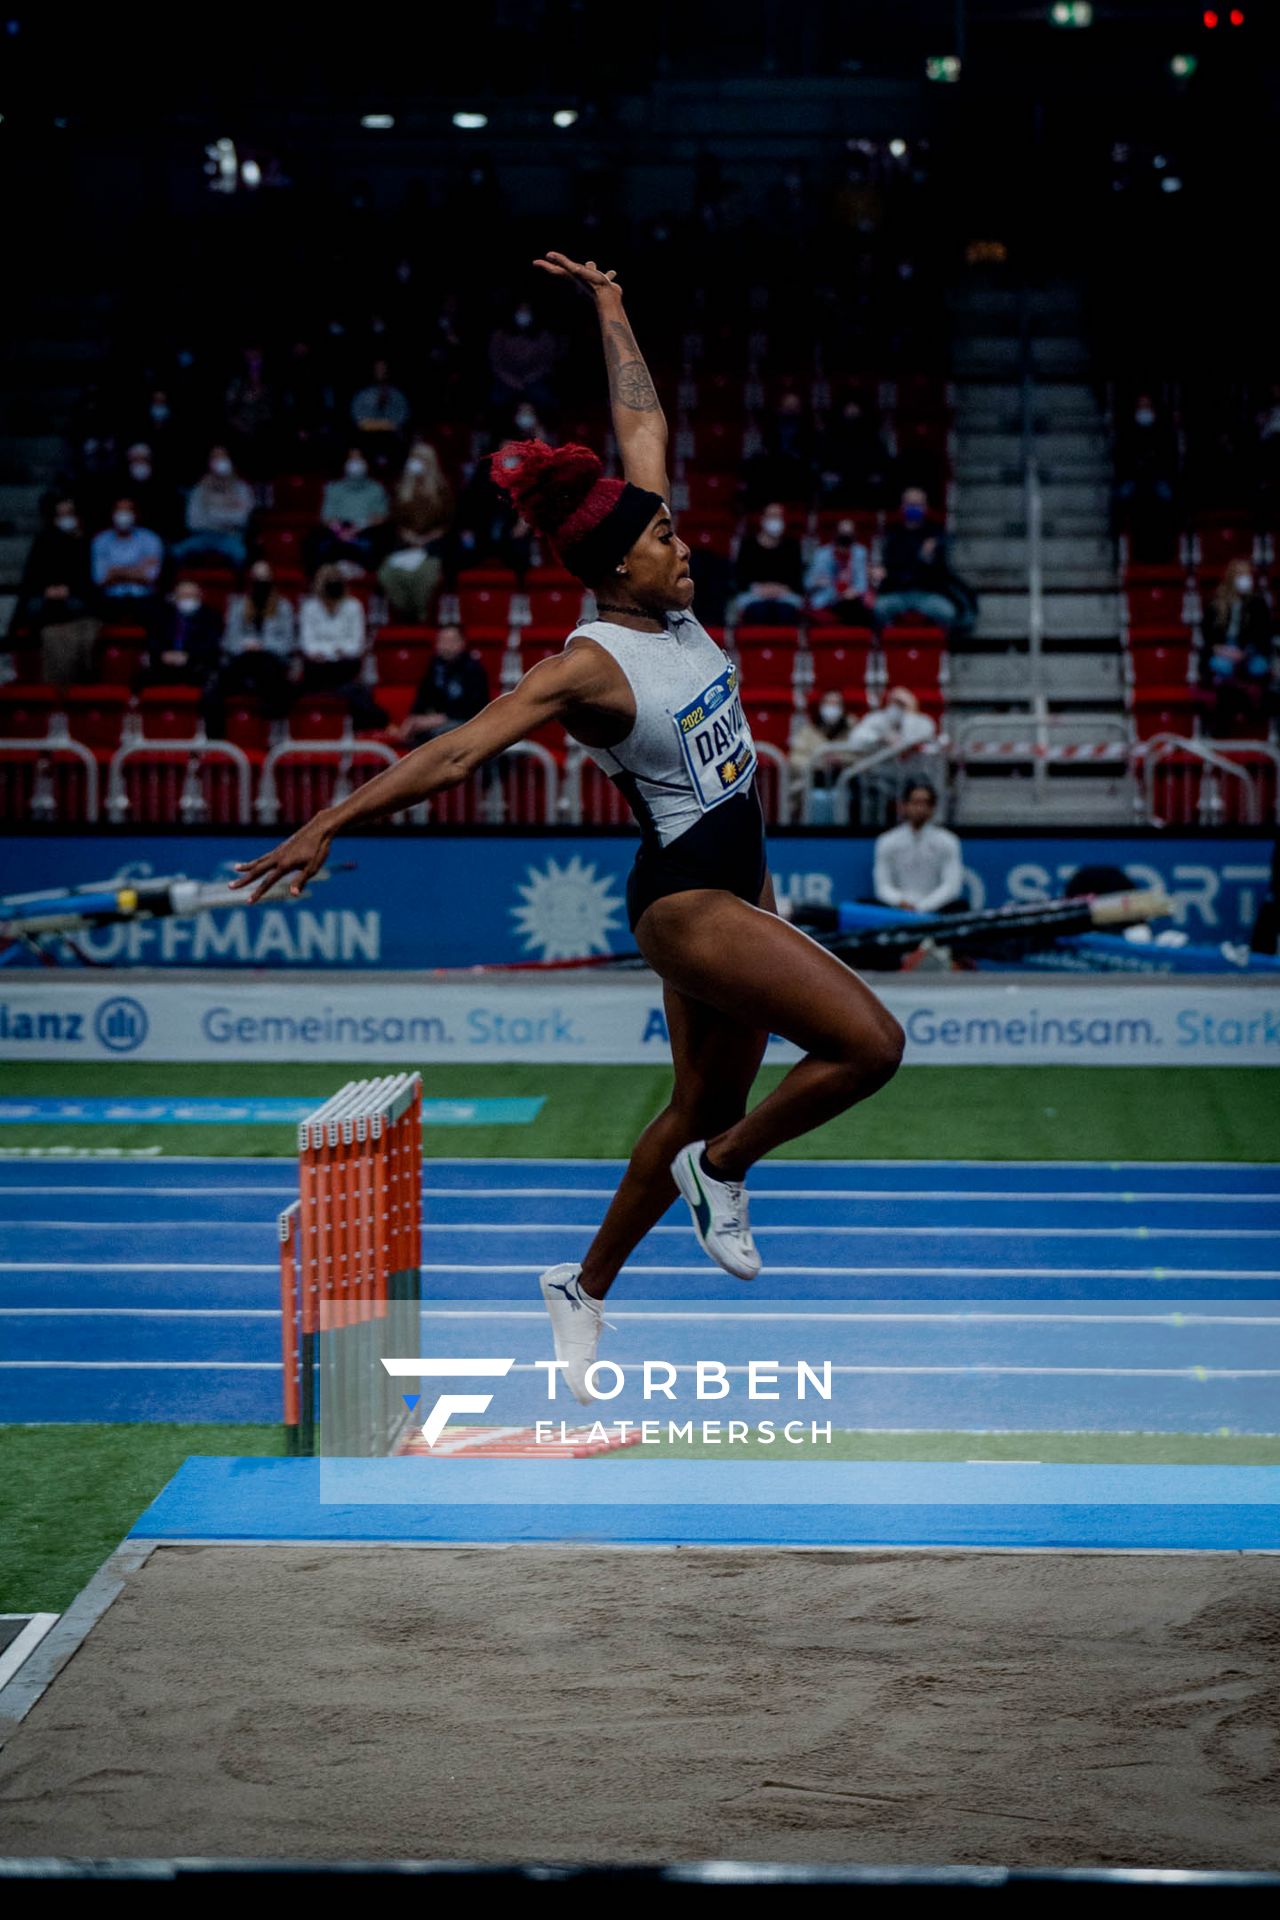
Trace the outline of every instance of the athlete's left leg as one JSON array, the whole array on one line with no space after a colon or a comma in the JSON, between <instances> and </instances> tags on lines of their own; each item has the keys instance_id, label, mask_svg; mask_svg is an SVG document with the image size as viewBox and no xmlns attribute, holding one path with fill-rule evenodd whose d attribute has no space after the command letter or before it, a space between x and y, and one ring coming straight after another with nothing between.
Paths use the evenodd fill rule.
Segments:
<instances>
[{"instance_id":1,"label":"athlete's left leg","mask_svg":"<svg viewBox=\"0 0 1280 1920\"><path fill-rule=\"evenodd\" d=\"M671 986L664 986L664 1003L676 1079L669 1104L645 1129L636 1144L627 1169L603 1221L582 1261L581 1283L584 1293L602 1299L631 1253L678 1195L669 1168L674 1157L691 1139L708 1138L735 1125L745 1115L747 1100L767 1044L768 1034L691 997Z\"/></svg>"}]
</instances>

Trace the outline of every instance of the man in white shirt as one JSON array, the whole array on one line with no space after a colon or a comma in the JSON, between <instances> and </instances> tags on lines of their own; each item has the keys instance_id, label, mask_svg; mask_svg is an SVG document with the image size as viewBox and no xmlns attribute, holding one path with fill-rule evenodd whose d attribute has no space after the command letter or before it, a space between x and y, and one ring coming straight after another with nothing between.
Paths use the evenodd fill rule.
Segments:
<instances>
[{"instance_id":1,"label":"man in white shirt","mask_svg":"<svg viewBox=\"0 0 1280 1920\"><path fill-rule=\"evenodd\" d=\"M938 797L928 782L912 782L902 801L902 824L880 835L874 846L874 894L884 906L927 914L940 912L962 897L963 889L962 845L955 834L932 823Z\"/></svg>"},{"instance_id":2,"label":"man in white shirt","mask_svg":"<svg viewBox=\"0 0 1280 1920\"><path fill-rule=\"evenodd\" d=\"M896 746L905 752L933 741L937 733L936 724L929 716L921 712L917 696L908 688L889 689L883 706L868 712L853 728L849 743L858 753L869 753L888 746Z\"/></svg>"}]
</instances>

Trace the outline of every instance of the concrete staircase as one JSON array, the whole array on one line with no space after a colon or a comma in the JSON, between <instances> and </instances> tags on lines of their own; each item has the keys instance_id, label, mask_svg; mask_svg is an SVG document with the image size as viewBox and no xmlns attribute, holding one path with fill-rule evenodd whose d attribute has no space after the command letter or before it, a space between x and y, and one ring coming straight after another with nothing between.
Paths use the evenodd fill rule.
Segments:
<instances>
[{"instance_id":1,"label":"concrete staircase","mask_svg":"<svg viewBox=\"0 0 1280 1920\"><path fill-rule=\"evenodd\" d=\"M972 286L953 301L957 401L952 560L981 596L976 631L952 657L948 723L957 742L980 735L980 720L1008 739L1019 729L995 726L999 716L1023 719L1027 737L1049 747L1121 737L1123 686L1115 548L1110 529L1111 458L1106 427L1092 387L1075 289L1051 286L1022 295L1014 288ZM963 818L1076 822L1130 821L1132 801L1127 771L1082 757L1034 770L1000 762L961 783Z\"/></svg>"}]
</instances>

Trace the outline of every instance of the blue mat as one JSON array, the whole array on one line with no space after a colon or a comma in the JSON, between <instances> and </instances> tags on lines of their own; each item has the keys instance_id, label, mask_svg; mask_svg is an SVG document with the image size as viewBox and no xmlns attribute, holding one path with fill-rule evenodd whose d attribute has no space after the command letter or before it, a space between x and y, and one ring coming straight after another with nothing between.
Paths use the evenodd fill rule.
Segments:
<instances>
[{"instance_id":1,"label":"blue mat","mask_svg":"<svg viewBox=\"0 0 1280 1920\"><path fill-rule=\"evenodd\" d=\"M832 1462L828 1465L609 1459L590 1461L329 1461L202 1457L189 1459L131 1530L131 1538L243 1541L564 1542L601 1545L927 1546L1280 1551L1280 1467L1166 1467Z\"/></svg>"}]
</instances>

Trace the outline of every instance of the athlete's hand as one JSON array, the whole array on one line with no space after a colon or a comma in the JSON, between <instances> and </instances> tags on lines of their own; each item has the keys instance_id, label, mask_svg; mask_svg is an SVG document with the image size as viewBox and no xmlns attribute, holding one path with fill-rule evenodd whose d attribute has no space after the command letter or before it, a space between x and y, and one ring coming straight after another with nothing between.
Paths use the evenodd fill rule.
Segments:
<instances>
[{"instance_id":1,"label":"athlete's hand","mask_svg":"<svg viewBox=\"0 0 1280 1920\"><path fill-rule=\"evenodd\" d=\"M292 871L299 875L290 888L290 894L296 898L324 864L333 836L333 829L327 824L323 815L319 815L275 848L251 861L237 864L236 875L229 883L232 889L252 887L248 903L255 904L274 886Z\"/></svg>"},{"instance_id":2,"label":"athlete's hand","mask_svg":"<svg viewBox=\"0 0 1280 1920\"><path fill-rule=\"evenodd\" d=\"M598 298L602 292L612 292L621 297L622 291L616 280L616 270L600 270L594 261L579 263L558 252L551 252L547 256L536 259L533 264L551 275L575 282L582 292L593 298Z\"/></svg>"}]
</instances>

